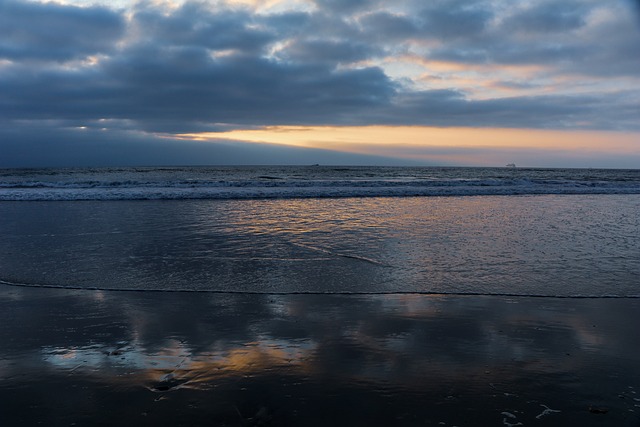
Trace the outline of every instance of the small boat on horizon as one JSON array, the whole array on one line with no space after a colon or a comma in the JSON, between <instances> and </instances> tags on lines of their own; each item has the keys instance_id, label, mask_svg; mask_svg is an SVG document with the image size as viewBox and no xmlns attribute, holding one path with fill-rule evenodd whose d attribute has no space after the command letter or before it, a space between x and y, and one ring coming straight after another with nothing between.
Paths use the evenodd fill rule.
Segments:
<instances>
[{"instance_id":1,"label":"small boat on horizon","mask_svg":"<svg viewBox=\"0 0 640 427\"><path fill-rule=\"evenodd\" d=\"M516 165L514 163L510 163L508 164L504 167L511 168L516 168Z\"/></svg>"}]
</instances>

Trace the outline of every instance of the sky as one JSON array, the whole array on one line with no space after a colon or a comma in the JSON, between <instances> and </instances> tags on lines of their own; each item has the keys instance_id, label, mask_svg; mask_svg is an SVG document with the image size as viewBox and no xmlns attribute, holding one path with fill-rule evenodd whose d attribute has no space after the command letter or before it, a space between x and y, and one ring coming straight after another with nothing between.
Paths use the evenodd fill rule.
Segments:
<instances>
[{"instance_id":1,"label":"sky","mask_svg":"<svg viewBox=\"0 0 640 427\"><path fill-rule=\"evenodd\" d=\"M175 1L167 0L65 1L0 0L0 167L264 164L442 165L483 166L596 167L640 168L640 2L631 0L392 0L261 0Z\"/></svg>"}]
</instances>

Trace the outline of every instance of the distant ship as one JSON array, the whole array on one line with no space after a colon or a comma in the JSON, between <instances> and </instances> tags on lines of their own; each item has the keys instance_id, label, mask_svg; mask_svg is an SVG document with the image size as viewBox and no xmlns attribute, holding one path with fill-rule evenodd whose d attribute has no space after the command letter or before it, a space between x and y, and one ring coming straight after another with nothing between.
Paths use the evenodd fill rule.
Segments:
<instances>
[{"instance_id":1,"label":"distant ship","mask_svg":"<svg viewBox=\"0 0 640 427\"><path fill-rule=\"evenodd\" d=\"M516 165L514 163L510 163L508 164L504 167L511 168L516 168Z\"/></svg>"}]
</instances>

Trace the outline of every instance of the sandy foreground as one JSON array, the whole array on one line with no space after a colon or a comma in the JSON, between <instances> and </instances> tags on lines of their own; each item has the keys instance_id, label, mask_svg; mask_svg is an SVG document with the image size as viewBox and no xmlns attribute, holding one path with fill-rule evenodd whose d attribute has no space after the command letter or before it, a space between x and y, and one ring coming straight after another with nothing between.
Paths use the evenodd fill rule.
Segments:
<instances>
[{"instance_id":1,"label":"sandy foreground","mask_svg":"<svg viewBox=\"0 0 640 427\"><path fill-rule=\"evenodd\" d=\"M640 422L640 299L588 299L509 297L398 295L262 295L46 289L0 285L0 425L172 425L238 426L253 425L324 425L551 426L638 426Z\"/></svg>"}]
</instances>

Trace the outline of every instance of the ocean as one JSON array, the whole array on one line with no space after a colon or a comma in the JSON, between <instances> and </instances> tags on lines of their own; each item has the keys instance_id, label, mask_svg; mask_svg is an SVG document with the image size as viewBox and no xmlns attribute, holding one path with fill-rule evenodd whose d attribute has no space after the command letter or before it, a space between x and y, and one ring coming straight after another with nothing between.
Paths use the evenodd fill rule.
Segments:
<instances>
[{"instance_id":1,"label":"ocean","mask_svg":"<svg viewBox=\"0 0 640 427\"><path fill-rule=\"evenodd\" d=\"M455 294L590 297L640 297L640 170L485 168L343 167L307 166L303 167L191 167L73 169L9 169L0 171L0 280L8 284L113 290L180 291L289 294L296 293L359 294Z\"/></svg>"},{"instance_id":2,"label":"ocean","mask_svg":"<svg viewBox=\"0 0 640 427\"><path fill-rule=\"evenodd\" d=\"M0 425L345 426L515 426L522 425L639 426L640 420L640 343L637 330L640 315L640 171L500 168L387 168L306 166L302 167L224 167L1 170L0 183Z\"/></svg>"},{"instance_id":3,"label":"ocean","mask_svg":"<svg viewBox=\"0 0 640 427\"><path fill-rule=\"evenodd\" d=\"M512 195L565 194L640 194L640 170L491 168L423 167L330 167L317 165L301 167L286 166L282 167L158 167L128 168L20 169L0 169L0 201L53 200L74 200L233 199L371 197Z\"/></svg>"}]
</instances>

